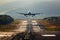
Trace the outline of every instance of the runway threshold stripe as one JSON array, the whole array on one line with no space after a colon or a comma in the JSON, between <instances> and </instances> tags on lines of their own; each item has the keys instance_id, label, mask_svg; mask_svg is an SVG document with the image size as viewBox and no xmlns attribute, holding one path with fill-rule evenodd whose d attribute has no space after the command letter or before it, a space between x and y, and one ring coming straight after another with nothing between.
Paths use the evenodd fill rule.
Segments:
<instances>
[{"instance_id":1,"label":"runway threshold stripe","mask_svg":"<svg viewBox=\"0 0 60 40\"><path fill-rule=\"evenodd\" d=\"M57 35L53 34L46 34L41 36L47 37L47 36L51 37L55 37Z\"/></svg>"}]
</instances>

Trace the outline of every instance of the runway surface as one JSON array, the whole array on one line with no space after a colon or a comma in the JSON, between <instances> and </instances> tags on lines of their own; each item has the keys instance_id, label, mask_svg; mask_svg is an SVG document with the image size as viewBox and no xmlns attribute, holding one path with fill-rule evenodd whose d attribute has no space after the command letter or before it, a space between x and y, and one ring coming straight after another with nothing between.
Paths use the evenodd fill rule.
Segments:
<instances>
[{"instance_id":1,"label":"runway surface","mask_svg":"<svg viewBox=\"0 0 60 40\"><path fill-rule=\"evenodd\" d=\"M53 39L54 40L56 35L52 34L50 34L44 35L46 30L44 25L40 23L40 25L37 24L39 23L35 20L23 20L25 21L21 21L20 25L19 23L17 27L19 27L13 31L17 31L20 32L16 34L12 39L13 40L17 39L18 40L20 39L25 40L43 40L44 38L44 40L48 38L51 40ZM51 36L46 38L45 37L41 37L43 36ZM50 39L50 37L51 37L51 38Z\"/></svg>"},{"instance_id":2,"label":"runway surface","mask_svg":"<svg viewBox=\"0 0 60 40\"><path fill-rule=\"evenodd\" d=\"M24 40L24 39L29 39L29 40L37 40L37 39L39 40L44 38L45 39L45 36L51 36L46 38L46 39L48 38L52 40L52 38L55 39L55 37L56 35L53 34L50 34L51 32L47 31L44 25L40 23L40 24L37 22L37 20L31 20L29 19L29 20L21 20L19 21L19 24L17 24L16 29L12 30L12 32L2 32L2 33L0 33L0 37L2 37L2 36L6 36L7 39L7 36L9 36L11 40L20 40L22 38ZM46 33L49 33L49 34L46 34ZM44 36L43 38L42 36ZM13 38L11 39L11 37ZM5 34L3 35L3 34ZM34 38L34 37L36 37ZM50 38L50 37L52 37ZM12 36L13 35L13 36ZM53 37L54 36L54 37ZM42 37L42 38L41 37ZM9 38L8 38L9 39Z\"/></svg>"},{"instance_id":3,"label":"runway surface","mask_svg":"<svg viewBox=\"0 0 60 40\"><path fill-rule=\"evenodd\" d=\"M26 31L31 32L29 31L38 32L43 32L45 30L43 26L39 26L36 20L23 20L25 21L20 21L22 22L17 25L18 28L13 31L24 32ZM40 25L42 25L41 23ZM43 28L42 29L42 27L43 27Z\"/></svg>"}]
</instances>

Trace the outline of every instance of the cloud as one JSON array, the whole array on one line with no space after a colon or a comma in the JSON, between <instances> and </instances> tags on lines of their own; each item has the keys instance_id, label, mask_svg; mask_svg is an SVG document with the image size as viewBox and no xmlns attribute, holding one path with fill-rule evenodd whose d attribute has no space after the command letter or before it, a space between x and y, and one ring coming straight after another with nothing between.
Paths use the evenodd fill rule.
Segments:
<instances>
[{"instance_id":1,"label":"cloud","mask_svg":"<svg viewBox=\"0 0 60 40\"><path fill-rule=\"evenodd\" d=\"M10 11L18 9L19 8L14 8L4 11L0 12L0 16L2 14L4 14Z\"/></svg>"},{"instance_id":2,"label":"cloud","mask_svg":"<svg viewBox=\"0 0 60 40\"><path fill-rule=\"evenodd\" d=\"M7 3L17 1L15 0L0 0L0 5L6 4Z\"/></svg>"},{"instance_id":3,"label":"cloud","mask_svg":"<svg viewBox=\"0 0 60 40\"><path fill-rule=\"evenodd\" d=\"M0 0L0 5L2 5L10 2L19 1L30 2L36 2L47 1L54 1L52 0Z\"/></svg>"},{"instance_id":4,"label":"cloud","mask_svg":"<svg viewBox=\"0 0 60 40\"><path fill-rule=\"evenodd\" d=\"M12 2L18 1L26 3L35 3L38 2L36 3L41 2L52 1L60 1L60 0L0 0L0 5L6 4Z\"/></svg>"},{"instance_id":5,"label":"cloud","mask_svg":"<svg viewBox=\"0 0 60 40\"><path fill-rule=\"evenodd\" d=\"M2 11L0 11L0 14L4 14L7 13L12 16L16 18L15 16L15 14L12 15L12 13L16 13L16 12L26 12L27 13L28 11L31 11L33 13L33 12L41 12L45 14L41 14L41 15L36 16L35 18L39 18L42 17L42 18L47 16L54 16L54 15L56 16L56 13L58 13L57 16L58 16L58 14L60 15L59 13L60 13L60 11L59 11L60 9L59 8L60 8L59 4L60 5L60 0L0 0L0 10L2 10ZM24 18L24 16L19 15L20 17L19 18L21 17L21 18L23 17ZM16 7L16 8L19 8L16 10L16 9L14 9ZM12 10L14 10L13 12ZM17 18L19 17L17 16ZM12 9L13 8L13 9ZM59 9L59 10L58 9Z\"/></svg>"}]
</instances>

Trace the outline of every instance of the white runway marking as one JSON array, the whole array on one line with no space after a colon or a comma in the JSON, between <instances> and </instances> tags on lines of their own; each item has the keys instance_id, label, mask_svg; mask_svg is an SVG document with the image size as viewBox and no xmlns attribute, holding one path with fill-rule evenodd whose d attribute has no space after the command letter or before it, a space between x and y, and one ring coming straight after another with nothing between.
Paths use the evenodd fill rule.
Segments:
<instances>
[{"instance_id":1,"label":"white runway marking","mask_svg":"<svg viewBox=\"0 0 60 40\"><path fill-rule=\"evenodd\" d=\"M57 35L53 34L46 34L41 36L48 37L55 37Z\"/></svg>"},{"instance_id":2,"label":"white runway marking","mask_svg":"<svg viewBox=\"0 0 60 40\"><path fill-rule=\"evenodd\" d=\"M40 32L40 30L39 26L33 26L33 31L36 32Z\"/></svg>"},{"instance_id":3,"label":"white runway marking","mask_svg":"<svg viewBox=\"0 0 60 40\"><path fill-rule=\"evenodd\" d=\"M13 31L20 32L25 32L27 30L27 26L29 23L30 22L26 20L23 21L23 19L20 24L17 25L18 28ZM42 29L41 29L36 20L32 20L30 23L31 24L33 25L31 26L33 30L31 31L38 32L42 32L44 30ZM38 26L33 26L36 25Z\"/></svg>"},{"instance_id":4,"label":"white runway marking","mask_svg":"<svg viewBox=\"0 0 60 40\"><path fill-rule=\"evenodd\" d=\"M13 31L15 31L18 32L16 31L21 32L25 32L26 30L27 21L21 21L21 23L17 25L18 28Z\"/></svg>"},{"instance_id":5,"label":"white runway marking","mask_svg":"<svg viewBox=\"0 0 60 40\"><path fill-rule=\"evenodd\" d=\"M38 24L36 20L32 20L32 25L37 25Z\"/></svg>"},{"instance_id":6,"label":"white runway marking","mask_svg":"<svg viewBox=\"0 0 60 40\"><path fill-rule=\"evenodd\" d=\"M43 32L43 29L41 29L36 20L32 20L32 26L33 24L32 28L33 26L33 31L36 32ZM38 26L35 26L36 25Z\"/></svg>"}]
</instances>

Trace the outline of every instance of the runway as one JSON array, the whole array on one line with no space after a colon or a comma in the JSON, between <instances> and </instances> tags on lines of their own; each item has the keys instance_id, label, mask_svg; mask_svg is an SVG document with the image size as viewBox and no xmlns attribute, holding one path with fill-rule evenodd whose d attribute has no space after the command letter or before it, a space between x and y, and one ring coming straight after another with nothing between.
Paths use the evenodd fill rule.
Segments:
<instances>
[{"instance_id":1,"label":"runway","mask_svg":"<svg viewBox=\"0 0 60 40\"><path fill-rule=\"evenodd\" d=\"M54 40L56 35L53 34L50 34L52 32L46 31L45 26L43 24L40 23L40 24L37 22L37 20L21 20L19 21L19 24L17 24L16 29L12 30L12 32L4 32L4 33L2 33L2 34L0 33L0 39L2 39L3 37L6 36L6 39L15 40L16 39L16 40L20 40L21 38L22 40L37 40L37 39L40 40L44 38L44 40L45 40L45 37L46 37L46 40L48 38L52 40L53 37L53 40ZM49 34L46 34L46 33L49 33ZM7 38L7 35L9 38ZM51 36L49 37L49 36ZM3 34L4 34L4 35ZM51 37L51 38L50 38ZM5 39L5 38L4 39Z\"/></svg>"},{"instance_id":2,"label":"runway","mask_svg":"<svg viewBox=\"0 0 60 40\"><path fill-rule=\"evenodd\" d=\"M39 40L44 39L45 40L46 35L47 36L51 36L46 38L47 40L47 38L51 39L53 38L53 40L55 39L55 35L53 34L46 34L45 36L45 32L46 30L44 25L40 23L40 25L37 24L39 23L35 20L25 20L20 22L22 23L17 25L19 27L13 31L15 31L20 32L16 34L12 39L13 40L17 39L18 40L20 39L25 40L37 40L38 39ZM50 38L50 37L51 37L52 38Z\"/></svg>"},{"instance_id":3,"label":"runway","mask_svg":"<svg viewBox=\"0 0 60 40\"><path fill-rule=\"evenodd\" d=\"M42 32L46 29L42 28L40 28L44 26L39 26L37 21L35 20L22 20L21 23L20 22L17 26L18 28L13 31L22 32L27 32L25 31L30 32ZM41 24L40 23L40 25L41 25Z\"/></svg>"}]
</instances>

